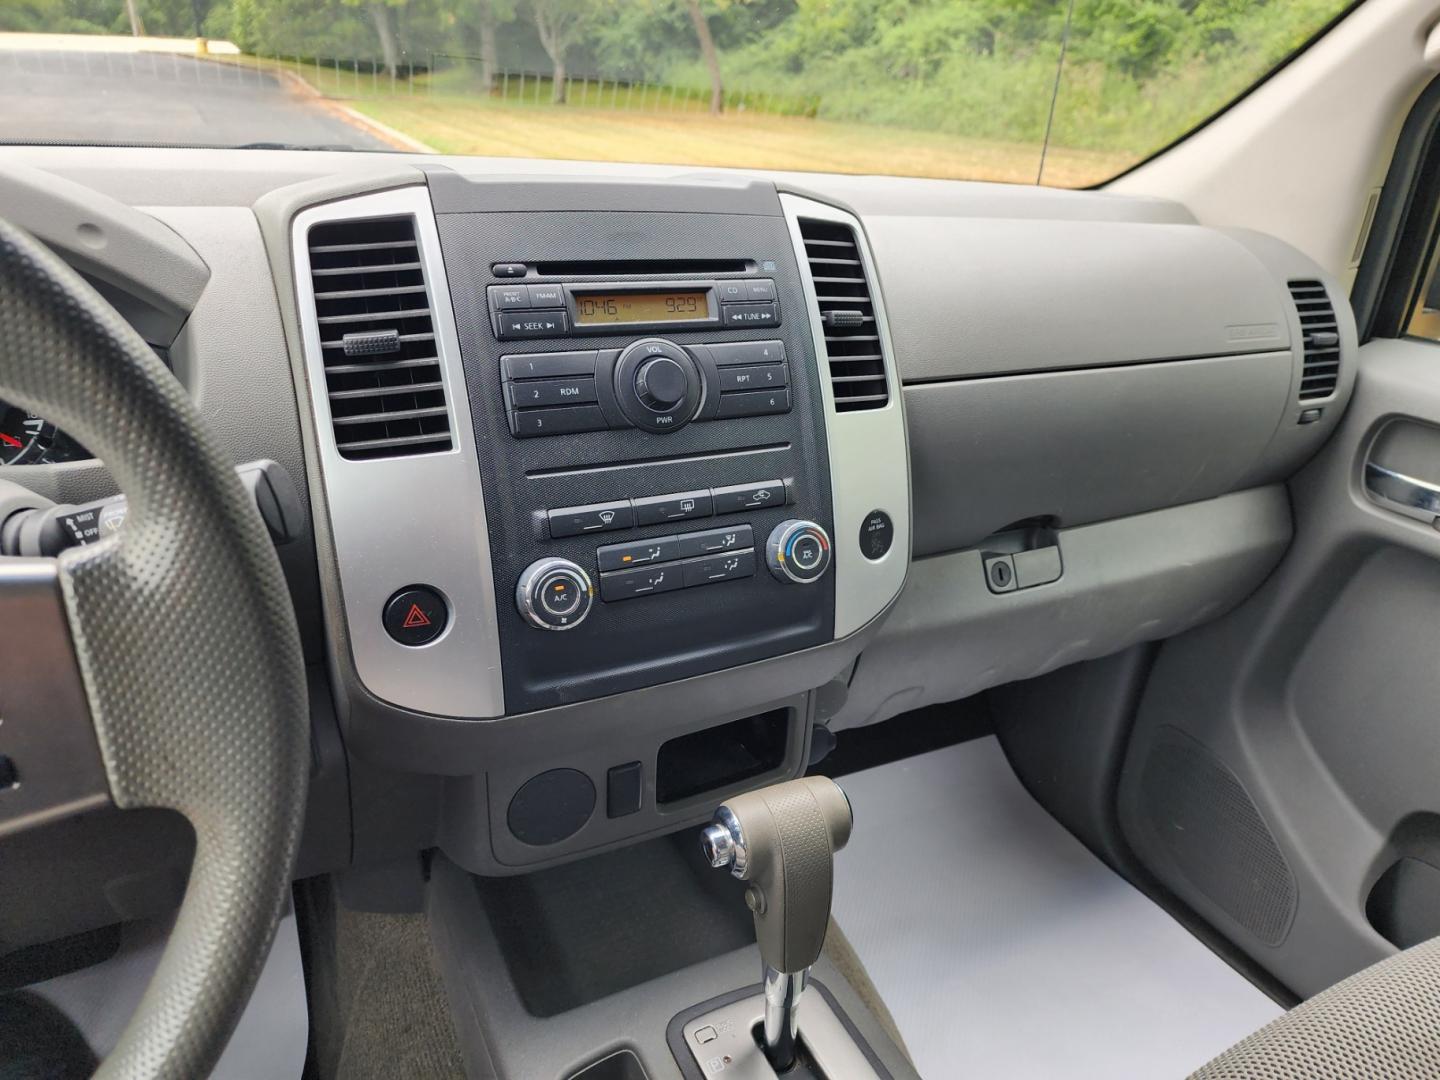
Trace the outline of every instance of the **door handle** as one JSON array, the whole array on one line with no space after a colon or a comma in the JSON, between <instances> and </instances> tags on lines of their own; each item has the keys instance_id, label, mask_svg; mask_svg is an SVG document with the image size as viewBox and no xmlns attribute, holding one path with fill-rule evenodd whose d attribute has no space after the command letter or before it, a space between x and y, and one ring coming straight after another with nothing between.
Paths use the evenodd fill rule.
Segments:
<instances>
[{"instance_id":1,"label":"door handle","mask_svg":"<svg viewBox=\"0 0 1440 1080\"><path fill-rule=\"evenodd\" d=\"M1440 515L1440 485L1413 477L1382 466L1373 461L1368 461L1365 466L1365 487L1372 500L1386 507L1429 522Z\"/></svg>"}]
</instances>

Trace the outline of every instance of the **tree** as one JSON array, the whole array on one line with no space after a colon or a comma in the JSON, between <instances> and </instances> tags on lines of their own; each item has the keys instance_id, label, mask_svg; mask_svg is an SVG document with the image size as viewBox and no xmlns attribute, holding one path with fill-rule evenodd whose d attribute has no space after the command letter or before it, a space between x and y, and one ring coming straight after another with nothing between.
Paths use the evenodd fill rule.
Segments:
<instances>
[{"instance_id":1,"label":"tree","mask_svg":"<svg viewBox=\"0 0 1440 1080\"><path fill-rule=\"evenodd\" d=\"M566 72L567 56L571 48L581 40L589 22L597 9L593 0L530 0L530 11L541 43L552 64L552 104L563 104L566 100Z\"/></svg>"},{"instance_id":2,"label":"tree","mask_svg":"<svg viewBox=\"0 0 1440 1080\"><path fill-rule=\"evenodd\" d=\"M688 11L697 36L702 56L710 75L712 91L710 109L711 114L718 114L723 111L724 91L719 59L706 17L700 9L699 0L687 0Z\"/></svg>"},{"instance_id":3,"label":"tree","mask_svg":"<svg viewBox=\"0 0 1440 1080\"><path fill-rule=\"evenodd\" d=\"M140 37L145 35L145 30L144 25L137 8L136 0L126 0L126 11L130 24L132 36Z\"/></svg>"},{"instance_id":4,"label":"tree","mask_svg":"<svg viewBox=\"0 0 1440 1080\"><path fill-rule=\"evenodd\" d=\"M399 71L401 49L398 41L393 19L392 9L405 7L409 0L343 0L346 6L352 7L363 6L367 8L378 39L386 71L393 76Z\"/></svg>"}]
</instances>

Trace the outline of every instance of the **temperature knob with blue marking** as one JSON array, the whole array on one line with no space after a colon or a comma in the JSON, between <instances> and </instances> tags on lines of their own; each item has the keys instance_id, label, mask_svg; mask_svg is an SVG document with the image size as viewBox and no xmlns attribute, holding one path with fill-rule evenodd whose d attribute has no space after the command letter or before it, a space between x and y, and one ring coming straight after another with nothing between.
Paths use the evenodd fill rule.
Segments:
<instances>
[{"instance_id":1,"label":"temperature knob with blue marking","mask_svg":"<svg viewBox=\"0 0 1440 1080\"><path fill-rule=\"evenodd\" d=\"M785 584L810 584L822 578L828 569L831 561L831 541L825 529L815 522L797 519L790 519L779 523L771 533L766 544L766 561L772 575Z\"/></svg>"}]
</instances>

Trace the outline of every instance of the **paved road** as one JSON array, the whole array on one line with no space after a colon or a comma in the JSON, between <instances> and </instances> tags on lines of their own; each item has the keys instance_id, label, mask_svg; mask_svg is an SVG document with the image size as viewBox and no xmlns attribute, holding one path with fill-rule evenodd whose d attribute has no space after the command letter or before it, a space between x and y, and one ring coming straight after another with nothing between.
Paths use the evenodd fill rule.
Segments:
<instances>
[{"instance_id":1,"label":"paved road","mask_svg":"<svg viewBox=\"0 0 1440 1080\"><path fill-rule=\"evenodd\" d=\"M165 53L124 54L74 51L0 51L0 141L42 141L219 146L264 142L341 146L370 150L392 148L314 100L301 95L273 75L228 64Z\"/></svg>"}]
</instances>

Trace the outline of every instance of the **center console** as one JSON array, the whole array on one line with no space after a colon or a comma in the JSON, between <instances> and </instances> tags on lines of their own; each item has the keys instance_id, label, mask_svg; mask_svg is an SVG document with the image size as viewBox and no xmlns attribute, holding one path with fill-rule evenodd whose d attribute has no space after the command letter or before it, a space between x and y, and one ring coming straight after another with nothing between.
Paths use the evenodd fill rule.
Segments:
<instances>
[{"instance_id":1,"label":"center console","mask_svg":"<svg viewBox=\"0 0 1440 1080\"><path fill-rule=\"evenodd\" d=\"M699 820L718 796L802 771L817 687L841 672L902 587L909 561L910 511L903 411L878 284L860 223L847 212L754 181L702 179L685 182L471 178L437 168L381 191L302 201L288 218L313 463L335 674L351 748L394 767L448 776L439 838L453 858L481 871L508 872Z\"/></svg>"}]
</instances>

